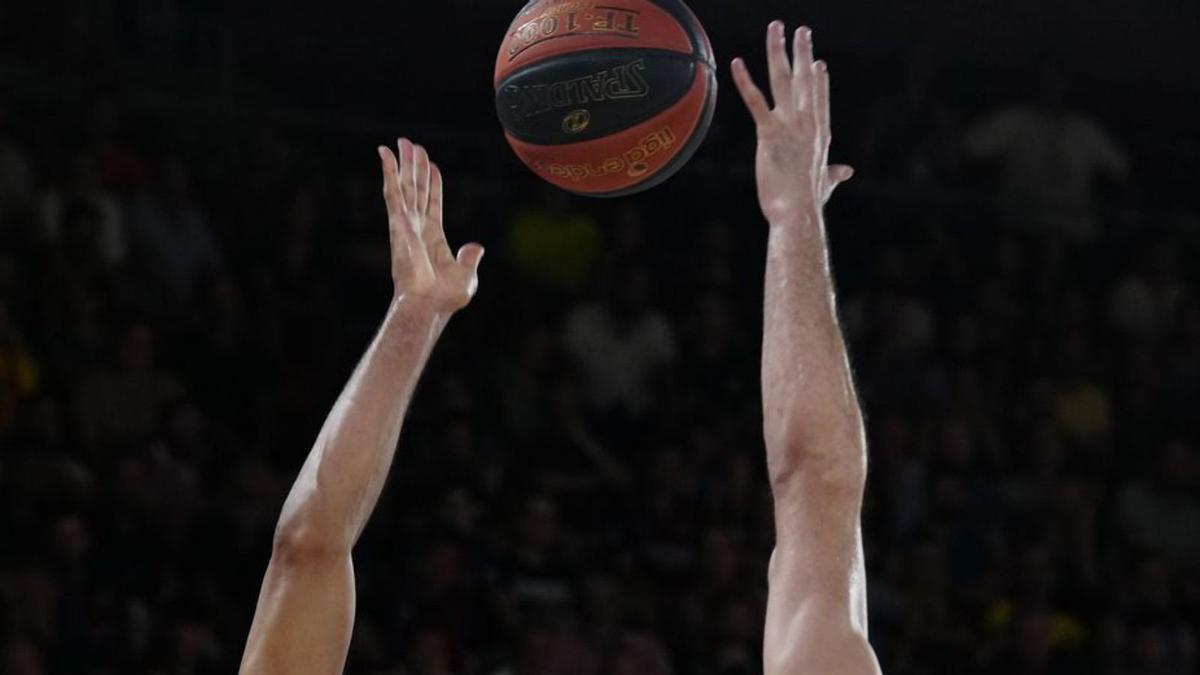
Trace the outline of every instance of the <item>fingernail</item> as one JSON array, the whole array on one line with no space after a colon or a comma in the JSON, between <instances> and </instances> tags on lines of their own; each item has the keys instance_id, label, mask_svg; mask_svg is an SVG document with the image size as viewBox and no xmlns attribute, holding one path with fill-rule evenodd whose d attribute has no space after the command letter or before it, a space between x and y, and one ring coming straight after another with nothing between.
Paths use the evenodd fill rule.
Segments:
<instances>
[{"instance_id":1,"label":"fingernail","mask_svg":"<svg viewBox=\"0 0 1200 675\"><path fill-rule=\"evenodd\" d=\"M812 30L807 27L803 27L804 39L810 43L812 40Z\"/></svg>"}]
</instances>

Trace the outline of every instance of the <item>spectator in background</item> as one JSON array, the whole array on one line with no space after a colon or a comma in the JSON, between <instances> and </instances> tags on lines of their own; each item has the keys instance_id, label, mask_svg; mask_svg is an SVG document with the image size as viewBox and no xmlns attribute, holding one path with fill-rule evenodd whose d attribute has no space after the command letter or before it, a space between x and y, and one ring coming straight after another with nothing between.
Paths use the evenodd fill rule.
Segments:
<instances>
[{"instance_id":1,"label":"spectator in background","mask_svg":"<svg viewBox=\"0 0 1200 675\"><path fill-rule=\"evenodd\" d=\"M1066 97L1066 82L1062 74L1048 70L1041 83L1041 99L1033 103L1006 108L981 118L966 130L964 142L969 157L997 162L1001 171L1000 200L1009 224L1014 227L1055 233L1071 242L1093 241L1099 232L1095 214L1097 178L1123 179L1129 173L1129 162L1125 153L1093 117L1070 109Z\"/></svg>"},{"instance_id":2,"label":"spectator in background","mask_svg":"<svg viewBox=\"0 0 1200 675\"><path fill-rule=\"evenodd\" d=\"M534 495L525 500L514 524L513 545L502 570L504 603L510 619L517 626L529 621L538 622L573 611L578 601L574 566L564 547L558 504L546 496Z\"/></svg>"},{"instance_id":3,"label":"spectator in background","mask_svg":"<svg viewBox=\"0 0 1200 675\"><path fill-rule=\"evenodd\" d=\"M631 268L610 268L601 281L599 302L583 304L570 311L566 317L563 338L566 351L580 369L588 405L594 414L631 422L641 419L655 404L665 371L675 363L677 354L674 330L666 315L654 307L651 300L652 276L646 267L635 266Z\"/></svg>"},{"instance_id":4,"label":"spectator in background","mask_svg":"<svg viewBox=\"0 0 1200 675\"><path fill-rule=\"evenodd\" d=\"M163 649L167 666L163 672L193 675L218 675L229 672L228 655L223 653L221 646L215 637L213 626L198 617L182 616L168 623L169 640Z\"/></svg>"},{"instance_id":5,"label":"spectator in background","mask_svg":"<svg viewBox=\"0 0 1200 675\"><path fill-rule=\"evenodd\" d=\"M845 319L847 332L854 342L868 342L880 353L897 360L910 359L921 355L932 346L937 326L937 317L925 298L921 297L915 276L914 263L899 247L889 247L879 252L875 268L878 279L869 292L853 298L848 302Z\"/></svg>"},{"instance_id":6,"label":"spectator in background","mask_svg":"<svg viewBox=\"0 0 1200 675\"><path fill-rule=\"evenodd\" d=\"M870 128L863 138L861 168L882 179L911 187L935 188L948 182L953 176L954 161L958 154L956 144L958 129L954 111L937 95L935 53L924 51L914 58L906 60L907 76L898 79L901 89L880 100L874 110Z\"/></svg>"},{"instance_id":7,"label":"spectator in background","mask_svg":"<svg viewBox=\"0 0 1200 675\"><path fill-rule=\"evenodd\" d=\"M1109 301L1109 315L1112 325L1123 337L1137 341L1154 342L1172 328L1171 321L1178 314L1187 292L1186 286L1179 274L1178 254L1168 239L1156 242L1135 256L1132 267L1113 287Z\"/></svg>"},{"instance_id":8,"label":"spectator in background","mask_svg":"<svg viewBox=\"0 0 1200 675\"><path fill-rule=\"evenodd\" d=\"M1101 672L1105 675L1189 675L1196 672L1197 656L1196 636L1178 621L1159 615L1141 615L1120 623L1110 629L1105 637L1108 642L1107 648L1113 653L1112 659L1103 663Z\"/></svg>"},{"instance_id":9,"label":"spectator in background","mask_svg":"<svg viewBox=\"0 0 1200 675\"><path fill-rule=\"evenodd\" d=\"M555 394L563 368L559 336L548 324L535 324L522 329L514 346L497 365L493 381L499 385L493 395L503 414L504 425L515 441L523 444L535 440L553 425Z\"/></svg>"},{"instance_id":10,"label":"spectator in background","mask_svg":"<svg viewBox=\"0 0 1200 675\"><path fill-rule=\"evenodd\" d=\"M753 378L747 377L757 360L757 350L746 343L745 331L738 324L737 312L732 299L718 289L694 293L692 314L682 325L682 360L695 366L681 371L680 379L684 389L704 401L696 414L704 414L709 411L718 414L746 406L759 386Z\"/></svg>"},{"instance_id":11,"label":"spectator in background","mask_svg":"<svg viewBox=\"0 0 1200 675\"><path fill-rule=\"evenodd\" d=\"M35 176L33 165L25 151L14 137L14 132L10 127L11 121L3 101L0 101L0 235L11 225L9 221L31 205L34 195Z\"/></svg>"},{"instance_id":12,"label":"spectator in background","mask_svg":"<svg viewBox=\"0 0 1200 675\"><path fill-rule=\"evenodd\" d=\"M673 671L667 653L660 643L651 636L635 633L626 633L617 638L605 653L608 662L601 671L601 675L672 675Z\"/></svg>"},{"instance_id":13,"label":"spectator in background","mask_svg":"<svg viewBox=\"0 0 1200 675\"><path fill-rule=\"evenodd\" d=\"M550 670L551 658L552 637L549 630L539 627L532 627L523 631L516 639L516 647L513 654L504 665L493 671L489 675L550 675L554 672Z\"/></svg>"},{"instance_id":14,"label":"spectator in background","mask_svg":"<svg viewBox=\"0 0 1200 675\"><path fill-rule=\"evenodd\" d=\"M408 667L401 670L400 675L456 675L451 666L452 660L450 649L446 637L436 630L427 629L421 631L412 642L408 663Z\"/></svg>"},{"instance_id":15,"label":"spectator in background","mask_svg":"<svg viewBox=\"0 0 1200 675\"><path fill-rule=\"evenodd\" d=\"M80 437L92 448L108 448L125 446L148 438L161 422L169 404L179 397L180 387L173 377L158 368L156 352L155 334L146 324L134 322L128 325L120 336L111 363L83 380L78 392L77 404Z\"/></svg>"},{"instance_id":16,"label":"spectator in background","mask_svg":"<svg viewBox=\"0 0 1200 675\"><path fill-rule=\"evenodd\" d=\"M145 157L127 136L126 113L120 99L114 96L105 96L98 99L89 109L85 117L86 148L94 163L96 189L109 193L124 201L132 198L145 188L150 172Z\"/></svg>"},{"instance_id":17,"label":"spectator in background","mask_svg":"<svg viewBox=\"0 0 1200 675\"><path fill-rule=\"evenodd\" d=\"M136 197L132 211L132 225L142 253L142 262L151 279L156 283L168 307L177 302L192 300L202 277L218 269L222 261L212 229L206 217L193 200L189 173L184 164L175 157L163 161L153 187Z\"/></svg>"},{"instance_id":18,"label":"spectator in background","mask_svg":"<svg viewBox=\"0 0 1200 675\"><path fill-rule=\"evenodd\" d=\"M4 297L0 295L0 438L8 431L15 421L21 405L35 393L38 382L38 371L32 355L25 345L11 317Z\"/></svg>"},{"instance_id":19,"label":"spectator in background","mask_svg":"<svg viewBox=\"0 0 1200 675\"><path fill-rule=\"evenodd\" d=\"M1196 497L1198 464L1195 447L1185 442L1176 440L1166 444L1159 452L1156 460L1147 474L1125 486L1117 498L1116 509L1116 521L1122 540L1136 549L1158 553L1180 567L1194 572L1200 568L1200 502Z\"/></svg>"},{"instance_id":20,"label":"spectator in background","mask_svg":"<svg viewBox=\"0 0 1200 675\"><path fill-rule=\"evenodd\" d=\"M1091 352L1082 335L1069 336L1061 358L1063 370L1051 403L1056 424L1065 438L1093 450L1106 450L1112 425L1112 398L1107 386L1097 372L1097 355Z\"/></svg>"},{"instance_id":21,"label":"spectator in background","mask_svg":"<svg viewBox=\"0 0 1200 675\"><path fill-rule=\"evenodd\" d=\"M42 193L40 203L42 236L52 245L62 245L75 268L81 265L99 270L106 270L118 267L124 262L127 250L127 237L122 206L119 200L101 185L94 158L82 153L72 158L66 184L58 188L49 188Z\"/></svg>"},{"instance_id":22,"label":"spectator in background","mask_svg":"<svg viewBox=\"0 0 1200 675\"><path fill-rule=\"evenodd\" d=\"M31 641L25 638L13 637L5 642L0 649L0 671L8 675L46 675L43 656L37 646Z\"/></svg>"}]
</instances>

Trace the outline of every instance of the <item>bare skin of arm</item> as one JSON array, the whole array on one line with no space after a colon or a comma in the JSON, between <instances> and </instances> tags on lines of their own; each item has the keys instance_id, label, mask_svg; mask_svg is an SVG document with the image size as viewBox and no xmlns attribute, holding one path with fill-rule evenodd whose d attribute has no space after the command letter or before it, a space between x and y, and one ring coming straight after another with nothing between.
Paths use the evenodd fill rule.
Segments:
<instances>
[{"instance_id":1,"label":"bare skin of arm","mask_svg":"<svg viewBox=\"0 0 1200 675\"><path fill-rule=\"evenodd\" d=\"M471 300L477 286L477 269L484 250L475 243L463 246L456 259L449 250L442 227L442 176L423 148L401 139L397 153L379 147L389 219L394 296L381 327L331 411L283 507L240 672L245 675L333 675L342 672L351 638L355 609L355 586L351 552L376 504L388 474L406 410L424 365L449 318Z\"/></svg>"},{"instance_id":2,"label":"bare skin of arm","mask_svg":"<svg viewBox=\"0 0 1200 675\"><path fill-rule=\"evenodd\" d=\"M863 422L840 327L828 256L823 208L838 184L852 176L850 167L827 164L830 138L828 70L824 62L813 60L811 30L798 29L789 61L783 23L775 22L768 29L767 44L773 107L769 105L740 59L733 62L734 79L757 125L758 144L756 166L760 206L770 226L765 291L762 381L765 444L775 505L776 547L768 570L769 594L764 647L764 668L766 675L868 675L881 672L867 638L866 591L860 520L866 473Z\"/></svg>"}]
</instances>

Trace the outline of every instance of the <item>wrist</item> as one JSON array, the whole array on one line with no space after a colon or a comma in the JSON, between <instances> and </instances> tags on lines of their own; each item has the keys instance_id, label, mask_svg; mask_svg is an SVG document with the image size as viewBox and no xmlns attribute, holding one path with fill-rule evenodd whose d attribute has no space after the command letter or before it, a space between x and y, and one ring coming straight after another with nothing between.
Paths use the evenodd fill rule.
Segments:
<instances>
[{"instance_id":1,"label":"wrist","mask_svg":"<svg viewBox=\"0 0 1200 675\"><path fill-rule=\"evenodd\" d=\"M794 205L775 213L769 214L768 223L772 229L782 228L791 229L799 227L811 227L820 223L822 218L821 209L814 204L803 203Z\"/></svg>"},{"instance_id":2,"label":"wrist","mask_svg":"<svg viewBox=\"0 0 1200 675\"><path fill-rule=\"evenodd\" d=\"M397 292L393 297L388 313L402 316L406 321L429 325L440 330L446 324L453 313L442 308L430 298Z\"/></svg>"}]
</instances>

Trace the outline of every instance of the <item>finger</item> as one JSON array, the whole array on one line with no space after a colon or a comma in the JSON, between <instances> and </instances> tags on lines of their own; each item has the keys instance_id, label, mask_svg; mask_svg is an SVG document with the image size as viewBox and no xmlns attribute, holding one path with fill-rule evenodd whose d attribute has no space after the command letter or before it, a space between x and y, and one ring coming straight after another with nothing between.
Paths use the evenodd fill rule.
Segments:
<instances>
[{"instance_id":1,"label":"finger","mask_svg":"<svg viewBox=\"0 0 1200 675\"><path fill-rule=\"evenodd\" d=\"M397 156L399 165L398 178L399 189L405 208L411 208L414 200L414 192L413 151L411 141L402 137L398 142Z\"/></svg>"},{"instance_id":2,"label":"finger","mask_svg":"<svg viewBox=\"0 0 1200 675\"><path fill-rule=\"evenodd\" d=\"M428 153L422 145L414 145L414 156L415 208L417 212L423 214L427 212L430 192L430 161Z\"/></svg>"},{"instance_id":3,"label":"finger","mask_svg":"<svg viewBox=\"0 0 1200 675\"><path fill-rule=\"evenodd\" d=\"M470 270L474 273L478 272L479 266L485 252L484 247L476 243L471 243L463 246L459 249L456 259L459 265Z\"/></svg>"},{"instance_id":4,"label":"finger","mask_svg":"<svg viewBox=\"0 0 1200 675\"><path fill-rule=\"evenodd\" d=\"M732 64L732 70L735 84L746 106L757 124L762 126L767 120L770 109L763 94L754 82L743 60L737 57Z\"/></svg>"},{"instance_id":5,"label":"finger","mask_svg":"<svg viewBox=\"0 0 1200 675\"><path fill-rule=\"evenodd\" d=\"M792 85L795 97L795 104L799 110L803 110L808 106L812 98L813 75L812 64L813 57L812 32L808 27L802 27L796 31L793 44L794 58L792 75L793 79Z\"/></svg>"},{"instance_id":6,"label":"finger","mask_svg":"<svg viewBox=\"0 0 1200 675\"><path fill-rule=\"evenodd\" d=\"M436 224L440 230L441 226L443 213L443 178L440 169L436 164L431 162L430 165L430 177L429 200L427 213L432 224Z\"/></svg>"},{"instance_id":7,"label":"finger","mask_svg":"<svg viewBox=\"0 0 1200 675\"><path fill-rule=\"evenodd\" d=\"M398 181L398 169L396 157L389 148L380 145L377 150L380 158L383 177L383 192L389 215L389 219L402 208L402 198L399 192Z\"/></svg>"},{"instance_id":8,"label":"finger","mask_svg":"<svg viewBox=\"0 0 1200 675\"><path fill-rule=\"evenodd\" d=\"M785 105L792 100L791 66L788 61L786 50L786 40L784 24L780 20L770 23L767 33L767 50L769 74L775 108Z\"/></svg>"},{"instance_id":9,"label":"finger","mask_svg":"<svg viewBox=\"0 0 1200 675\"><path fill-rule=\"evenodd\" d=\"M410 259L415 259L424 248L416 232L413 231L411 219L409 216L413 201L413 145L406 139L398 139L398 151L395 161L397 166L393 172L395 209L391 218L393 246L402 246ZM397 233L401 240L396 241Z\"/></svg>"},{"instance_id":10,"label":"finger","mask_svg":"<svg viewBox=\"0 0 1200 675\"><path fill-rule=\"evenodd\" d=\"M430 201L428 215L422 237L431 260L439 264L446 262L452 258L445 236L442 217L443 203L443 179L438 165L430 163Z\"/></svg>"},{"instance_id":11,"label":"finger","mask_svg":"<svg viewBox=\"0 0 1200 675\"><path fill-rule=\"evenodd\" d=\"M818 139L822 146L827 152L831 139L829 75L827 66L824 61L818 60L813 65L813 109Z\"/></svg>"}]
</instances>

